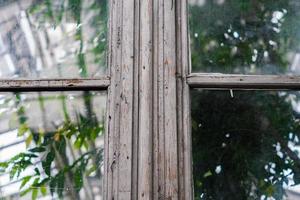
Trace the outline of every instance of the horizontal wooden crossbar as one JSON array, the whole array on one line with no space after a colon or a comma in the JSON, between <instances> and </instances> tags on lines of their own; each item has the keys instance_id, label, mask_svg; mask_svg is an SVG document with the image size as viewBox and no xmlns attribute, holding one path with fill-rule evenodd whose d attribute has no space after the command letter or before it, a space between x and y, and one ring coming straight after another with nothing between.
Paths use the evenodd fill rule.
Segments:
<instances>
[{"instance_id":1,"label":"horizontal wooden crossbar","mask_svg":"<svg viewBox=\"0 0 300 200\"><path fill-rule=\"evenodd\" d=\"M199 88L222 89L277 89L275 90L281 89L285 89L300 90L300 76L278 75L235 75L213 74L201 74L193 73L187 76L187 82L191 88Z\"/></svg>"},{"instance_id":2,"label":"horizontal wooden crossbar","mask_svg":"<svg viewBox=\"0 0 300 200\"><path fill-rule=\"evenodd\" d=\"M109 77L99 77L101 78L85 79L9 79L3 80L5 79L0 79L0 92L17 91L25 91L23 92L30 91L60 91L91 90L106 90L110 84L110 80Z\"/></svg>"}]
</instances>

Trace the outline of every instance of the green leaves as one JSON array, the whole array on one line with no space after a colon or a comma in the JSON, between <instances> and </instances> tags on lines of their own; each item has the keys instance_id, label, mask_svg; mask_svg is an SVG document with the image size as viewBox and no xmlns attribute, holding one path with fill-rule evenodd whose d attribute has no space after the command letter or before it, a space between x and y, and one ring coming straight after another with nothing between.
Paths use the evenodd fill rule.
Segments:
<instances>
[{"instance_id":1,"label":"green leaves","mask_svg":"<svg viewBox=\"0 0 300 200\"><path fill-rule=\"evenodd\" d=\"M86 176L89 176L90 175L98 169L99 168L95 165L93 165L93 166L89 168L86 172Z\"/></svg>"},{"instance_id":2,"label":"green leaves","mask_svg":"<svg viewBox=\"0 0 300 200\"><path fill-rule=\"evenodd\" d=\"M59 173L57 176L57 192L59 197L62 197L63 195L64 188L65 182L65 174L63 173Z\"/></svg>"},{"instance_id":3,"label":"green leaves","mask_svg":"<svg viewBox=\"0 0 300 200\"><path fill-rule=\"evenodd\" d=\"M8 161L4 163L2 163L2 166L5 167L5 171L9 171L10 177L10 179L13 179L15 177L19 177L21 173L22 172L28 167L32 165L32 159L36 158L37 156L37 155L30 153L21 153L19 154L18 154Z\"/></svg>"},{"instance_id":4,"label":"green leaves","mask_svg":"<svg viewBox=\"0 0 300 200\"><path fill-rule=\"evenodd\" d=\"M25 190L20 193L21 198L23 196L24 196L31 191L31 188L29 188Z\"/></svg>"},{"instance_id":5,"label":"green leaves","mask_svg":"<svg viewBox=\"0 0 300 200\"><path fill-rule=\"evenodd\" d=\"M25 176L22 180L20 188L21 189L27 184L28 186L29 181L33 179L34 178L34 180L28 187L28 188L23 191L22 191L20 195L23 196L30 192L31 190L31 198L32 200L36 200L38 196L39 191L44 196L48 195L47 194L47 187L44 185L50 180L47 178L42 180L41 181L39 176L33 177L35 176Z\"/></svg>"},{"instance_id":6,"label":"green leaves","mask_svg":"<svg viewBox=\"0 0 300 200\"><path fill-rule=\"evenodd\" d=\"M40 188L39 179L40 181L39 177L36 177L30 187L29 187L25 190L20 193L20 196L24 196L25 195L31 191L32 192L31 194L31 198L32 200L36 200L38 196L39 186ZM32 177L33 179L33 176L27 176L23 178L20 189L24 187L25 184L26 186L26 182L27 184Z\"/></svg>"},{"instance_id":7,"label":"green leaves","mask_svg":"<svg viewBox=\"0 0 300 200\"><path fill-rule=\"evenodd\" d=\"M228 0L220 6L212 1L208 1L202 5L190 4L189 9L189 17L191 45L191 52L193 71L202 72L235 73L246 74L280 74L288 72L288 66L292 64L287 57L290 52L297 52L297 46L299 46L299 29L294 27L299 27L299 6L292 6L294 1L288 0L283 0L271 1L265 0L257 1ZM274 22L274 12L282 13L282 17L276 22Z\"/></svg>"},{"instance_id":8,"label":"green leaves","mask_svg":"<svg viewBox=\"0 0 300 200\"><path fill-rule=\"evenodd\" d=\"M7 168L9 164L6 162L0 162L0 173L5 171Z\"/></svg>"},{"instance_id":9,"label":"green leaves","mask_svg":"<svg viewBox=\"0 0 300 200\"><path fill-rule=\"evenodd\" d=\"M46 148L44 147L37 147L30 149L27 151L34 153L40 153L46 151Z\"/></svg>"},{"instance_id":10,"label":"green leaves","mask_svg":"<svg viewBox=\"0 0 300 200\"><path fill-rule=\"evenodd\" d=\"M6 162L0 163L0 172L9 172L10 178L20 181L21 196L31 192L31 198L34 200L41 194L46 196L48 186L51 194L57 193L60 198L65 193L69 193L64 187L72 187L71 189L79 192L83 185L84 176L89 176L98 169L103 162L103 153L102 149L95 149L95 141L97 137L103 133L103 124L98 121L93 111L92 105L93 95L89 92L85 92L83 97L87 113L76 113L76 119L74 120L72 115L67 113L67 109L70 105L64 107L65 122L59 122L53 126L41 127L38 131L36 126L32 127L28 120L28 116L36 114L27 111L27 104L23 105L25 97L19 93L15 93L15 103L17 119L19 123L18 132L18 136L25 138L26 150L10 159ZM27 13L33 21L33 26L37 25L39 29L45 26L54 28L65 20L69 23L76 22L77 24L75 37L70 39L80 43L80 47L76 52L78 68L82 77L86 77L89 75L87 69L90 59L92 53L97 54L98 62L105 62L106 36L107 29L105 21L107 18L107 0L93 2L93 8L92 13L95 13L96 17L91 17L92 25L84 24L84 26L95 26L95 35L85 41L83 25L81 18L82 13L81 0L73 0L54 2L50 0L44 1L37 1ZM42 97L42 93L39 93L40 108L46 108L46 99ZM96 47L93 49L88 49L87 54L84 47ZM72 150L76 157L69 158ZM56 97L48 97L57 100L61 100ZM56 170L52 171L50 166L55 167ZM69 33L63 37L70 37ZM96 159L90 159L96 155ZM89 56L87 60L86 54ZM43 112L49 108L42 110Z\"/></svg>"},{"instance_id":11,"label":"green leaves","mask_svg":"<svg viewBox=\"0 0 300 200\"><path fill-rule=\"evenodd\" d=\"M75 141L74 144L76 148L81 148L83 145L87 150L88 146L88 141L94 141L99 135L103 133L103 125L98 123L98 122L95 116L87 117L86 117L79 113L78 112L76 116L77 118L77 129L78 131L76 133L77 136ZM88 96L84 96L87 98L88 98Z\"/></svg>"},{"instance_id":12,"label":"green leaves","mask_svg":"<svg viewBox=\"0 0 300 200\"><path fill-rule=\"evenodd\" d=\"M29 132L29 128L27 124L21 124L18 129L18 136L23 136L28 130Z\"/></svg>"},{"instance_id":13,"label":"green leaves","mask_svg":"<svg viewBox=\"0 0 300 200\"><path fill-rule=\"evenodd\" d=\"M38 195L38 190L39 192L38 188L32 188L32 200L36 200Z\"/></svg>"},{"instance_id":14,"label":"green leaves","mask_svg":"<svg viewBox=\"0 0 300 200\"><path fill-rule=\"evenodd\" d=\"M69 0L69 4L68 5L71 12L74 18L79 25L80 20L81 12L80 14L81 10L81 0Z\"/></svg>"},{"instance_id":15,"label":"green leaves","mask_svg":"<svg viewBox=\"0 0 300 200\"><path fill-rule=\"evenodd\" d=\"M33 176L26 176L22 178L22 183L21 181L20 189L21 189L29 182L32 177Z\"/></svg>"},{"instance_id":16,"label":"green leaves","mask_svg":"<svg viewBox=\"0 0 300 200\"><path fill-rule=\"evenodd\" d=\"M56 190L56 184L57 180L56 177L51 177L50 180L49 184L50 190L51 195L53 195Z\"/></svg>"},{"instance_id":17,"label":"green leaves","mask_svg":"<svg viewBox=\"0 0 300 200\"><path fill-rule=\"evenodd\" d=\"M55 157L55 153L53 149L51 149L48 153L45 160L43 161L42 162L42 166L45 172L48 176L51 176L51 165Z\"/></svg>"},{"instance_id":18,"label":"green leaves","mask_svg":"<svg viewBox=\"0 0 300 200\"><path fill-rule=\"evenodd\" d=\"M29 134L25 141L26 147L29 147L33 139L33 135L31 134Z\"/></svg>"},{"instance_id":19,"label":"green leaves","mask_svg":"<svg viewBox=\"0 0 300 200\"><path fill-rule=\"evenodd\" d=\"M81 168L77 168L75 171L74 176L75 184L75 188L77 192L79 192L83 185L83 175L82 170Z\"/></svg>"},{"instance_id":20,"label":"green leaves","mask_svg":"<svg viewBox=\"0 0 300 200\"><path fill-rule=\"evenodd\" d=\"M295 153L288 148L288 143L298 142L299 134L298 123L299 125L299 114L288 100L297 95L297 102L300 94L295 92L245 91L235 91L234 98L230 98L230 91L192 91L192 111L193 127L192 125L193 168L194 188L196 199L221 199L225 197L235 200L245 199L249 200L256 199L262 195L276 199L283 199L284 191L283 185L291 185L291 178L296 184L300 184L300 159L296 156L289 156ZM222 172L215 176L213 169L220 165L222 166ZM254 198L249 198L251 193ZM204 198L198 198L203 194Z\"/></svg>"},{"instance_id":21,"label":"green leaves","mask_svg":"<svg viewBox=\"0 0 300 200\"><path fill-rule=\"evenodd\" d=\"M44 196L48 195L47 194L47 187L44 185L43 184L40 188L41 194Z\"/></svg>"},{"instance_id":22,"label":"green leaves","mask_svg":"<svg viewBox=\"0 0 300 200\"><path fill-rule=\"evenodd\" d=\"M210 170L206 172L203 176L205 178L210 177L208 176L212 176L212 172Z\"/></svg>"}]
</instances>

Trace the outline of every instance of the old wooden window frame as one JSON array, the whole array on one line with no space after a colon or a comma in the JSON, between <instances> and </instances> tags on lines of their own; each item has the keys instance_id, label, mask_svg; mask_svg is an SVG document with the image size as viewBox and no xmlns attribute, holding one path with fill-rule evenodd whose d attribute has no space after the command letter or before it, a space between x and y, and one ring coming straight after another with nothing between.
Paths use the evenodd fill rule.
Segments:
<instances>
[{"instance_id":1,"label":"old wooden window frame","mask_svg":"<svg viewBox=\"0 0 300 200\"><path fill-rule=\"evenodd\" d=\"M193 199L191 144L190 90L194 88L213 89L286 89L300 90L300 76L243 75L206 74L192 73L189 52L188 13L188 0L150 0L146 1L132 0L110 0L109 4L108 65L108 74L95 79L36 79L0 80L0 92L17 91L60 91L83 90L100 90L108 91L106 120L105 147L104 199Z\"/></svg>"}]
</instances>

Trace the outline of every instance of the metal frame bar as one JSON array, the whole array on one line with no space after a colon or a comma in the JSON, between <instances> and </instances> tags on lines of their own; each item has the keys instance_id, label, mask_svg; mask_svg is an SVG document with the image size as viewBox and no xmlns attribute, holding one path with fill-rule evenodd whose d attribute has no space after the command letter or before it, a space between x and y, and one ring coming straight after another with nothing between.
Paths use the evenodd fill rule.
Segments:
<instances>
[{"instance_id":1,"label":"metal frame bar","mask_svg":"<svg viewBox=\"0 0 300 200\"><path fill-rule=\"evenodd\" d=\"M235 75L229 74L231 75L217 74L206 74L192 73L187 76L187 82L191 88L205 88L209 89L212 88L216 89L217 88L224 89L228 88L229 89L272 89L276 90L281 89L286 90L284 89L300 90L300 76L282 75Z\"/></svg>"},{"instance_id":2,"label":"metal frame bar","mask_svg":"<svg viewBox=\"0 0 300 200\"><path fill-rule=\"evenodd\" d=\"M74 91L83 90L81 91L90 90L106 90L110 84L110 78L107 76L103 77L90 79L9 79L3 80L5 79L0 79L0 92L12 92L19 91L23 92L40 91Z\"/></svg>"}]
</instances>

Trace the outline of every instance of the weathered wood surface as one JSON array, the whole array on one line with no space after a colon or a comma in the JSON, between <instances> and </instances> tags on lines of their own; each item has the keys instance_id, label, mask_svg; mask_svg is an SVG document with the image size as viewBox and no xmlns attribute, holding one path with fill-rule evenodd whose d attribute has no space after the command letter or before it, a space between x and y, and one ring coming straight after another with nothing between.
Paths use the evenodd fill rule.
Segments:
<instances>
[{"instance_id":1,"label":"weathered wood surface","mask_svg":"<svg viewBox=\"0 0 300 200\"><path fill-rule=\"evenodd\" d=\"M162 30L164 28L163 17L163 10L164 4L163 0L154 1L153 8L154 12L153 15L154 16L153 21L153 35L154 33L153 42L154 47L153 50L153 62L157 65L153 69L154 76L153 77L153 86L154 90L153 99L153 199L164 199L165 189L165 165L164 167L165 159L165 146L164 139L165 141L164 129L164 125L165 121L164 116L164 100L163 96L164 92L164 70L163 66L164 66L163 46L164 34Z\"/></svg>"},{"instance_id":2,"label":"weathered wood surface","mask_svg":"<svg viewBox=\"0 0 300 200\"><path fill-rule=\"evenodd\" d=\"M139 14L140 6L137 0L134 9L134 29L135 33L134 38L134 73L133 77L134 81L133 91L135 95L134 94L133 115L133 122L134 120L133 127L132 149L133 152L132 157L132 182L131 199L136 200L134 199L138 199L138 186L137 182L138 178L138 172L139 164L138 166L139 160L138 162L139 153L138 149L139 139L139 114L137 114L139 111L139 68L136 66L139 66L139 49L140 51L139 42L140 40L138 32L140 24L140 16Z\"/></svg>"},{"instance_id":3,"label":"weathered wood surface","mask_svg":"<svg viewBox=\"0 0 300 200\"><path fill-rule=\"evenodd\" d=\"M138 188L138 199L148 200L152 199L152 142L152 133L153 129L152 124L152 98L153 90L152 92L153 84L152 77L153 73L152 50L153 46L152 45L152 2L151 0L139 1L140 10L139 14L140 18L139 29L139 50L138 54L139 58L139 112L139 129L138 154L138 182L137 180Z\"/></svg>"},{"instance_id":4,"label":"weathered wood surface","mask_svg":"<svg viewBox=\"0 0 300 200\"><path fill-rule=\"evenodd\" d=\"M60 91L83 90L106 90L110 83L110 81L109 77L100 77L102 78L92 79L6 79L8 80L0 79L0 92L6 91Z\"/></svg>"},{"instance_id":5,"label":"weathered wood surface","mask_svg":"<svg viewBox=\"0 0 300 200\"><path fill-rule=\"evenodd\" d=\"M187 83L193 88L227 88L232 89L236 88L247 89L300 89L300 76L273 75L235 75L213 74L207 74L191 73L187 78Z\"/></svg>"},{"instance_id":6,"label":"weathered wood surface","mask_svg":"<svg viewBox=\"0 0 300 200\"><path fill-rule=\"evenodd\" d=\"M177 38L177 97L178 101L177 105L178 121L178 142L179 176L179 200L186 200L193 199L193 192L192 169L192 154L191 135L190 94L190 88L187 82L187 76L190 72L189 45L188 24L188 20L187 1L183 0L184 1L177 1L176 14L177 30L176 28Z\"/></svg>"},{"instance_id":7,"label":"weathered wood surface","mask_svg":"<svg viewBox=\"0 0 300 200\"><path fill-rule=\"evenodd\" d=\"M114 1L110 1L110 15L109 52L108 57L111 80L111 84L108 91L108 107L106 132L105 161L105 199L131 199L133 182L132 177L133 172L132 170L133 128L135 123L133 119L134 115L134 79L135 63L134 58L135 52L134 48L135 30L134 25L135 11L134 13L135 4L135 0Z\"/></svg>"},{"instance_id":8,"label":"weathered wood surface","mask_svg":"<svg viewBox=\"0 0 300 200\"><path fill-rule=\"evenodd\" d=\"M163 31L163 53L162 51L163 57L164 81L163 84L164 90L161 97L164 101L163 106L164 125L164 129L160 130L164 136L164 142L165 150L164 154L165 159L164 164L164 173L165 191L163 195L165 199L178 199L178 191L179 193L178 184L178 155L177 136L178 132L177 127L177 102L176 73L176 39L175 16L176 6L175 1L171 0L167 1L163 0L163 7L158 9L163 9L163 18L160 18L163 28L158 31Z\"/></svg>"},{"instance_id":9,"label":"weathered wood surface","mask_svg":"<svg viewBox=\"0 0 300 200\"><path fill-rule=\"evenodd\" d=\"M118 187L119 192L118 199L131 199L132 167L132 147L133 125L134 123L133 118L134 114L133 110L134 82L133 78L134 74L134 31L134 8L135 0L127 0L123 2L122 9L123 16L122 19L122 29L120 38L122 43L121 60L121 76L120 85L121 89L120 98L120 133L119 154L118 152L119 160L119 183Z\"/></svg>"},{"instance_id":10,"label":"weathered wood surface","mask_svg":"<svg viewBox=\"0 0 300 200\"><path fill-rule=\"evenodd\" d=\"M179 180L179 172L183 174L179 168L182 166L186 168L183 161L179 166L179 151L184 151L186 136L183 131L187 129L189 117L188 113L184 113L188 108L181 105L188 103L188 86L182 77L186 75L188 66L187 55L183 59L179 59L177 54L181 52L177 46L178 38L187 36L177 37L176 18L177 7L174 0L148 0L142 1L124 0L122 1L111 1L110 28L110 49L109 58L110 62L111 84L109 88L109 102L106 143L106 157L107 161L106 168L106 199L185 199L185 195L179 196L181 188L185 188L185 179ZM181 46L187 50L187 44L183 45L184 41L180 38ZM186 65L184 69L178 66L176 62ZM187 98L182 98L184 94ZM185 152L182 157L186 156Z\"/></svg>"},{"instance_id":11,"label":"weathered wood surface","mask_svg":"<svg viewBox=\"0 0 300 200\"><path fill-rule=\"evenodd\" d=\"M121 112L120 108L121 98L121 74L122 56L121 58L122 50L121 46L122 42L121 40L122 28L122 16L119 14L122 13L122 1L110 1L110 15L109 26L110 24L109 32L110 30L109 39L109 52L108 63L110 71L111 79L111 84L108 91L108 109L107 118L108 120L106 128L106 142L105 149L106 147L105 158L105 184L104 182L105 190L105 199L118 199L119 195L119 175L120 141L120 120Z\"/></svg>"}]
</instances>

